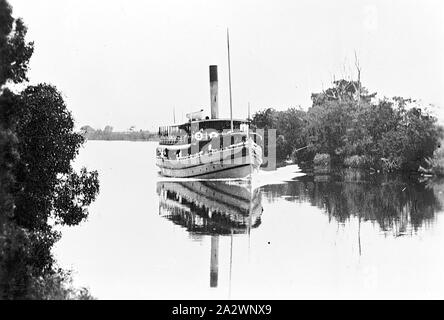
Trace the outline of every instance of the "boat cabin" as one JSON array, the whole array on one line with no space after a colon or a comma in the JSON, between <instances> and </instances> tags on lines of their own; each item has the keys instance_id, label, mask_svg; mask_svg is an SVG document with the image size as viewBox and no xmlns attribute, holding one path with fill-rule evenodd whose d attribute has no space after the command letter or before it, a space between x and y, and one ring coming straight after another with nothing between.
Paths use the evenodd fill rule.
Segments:
<instances>
[{"instance_id":1,"label":"boat cabin","mask_svg":"<svg viewBox=\"0 0 444 320\"><path fill-rule=\"evenodd\" d=\"M230 132L231 130L231 119L204 119L206 120L190 121L181 125L164 126L160 127L158 132L160 139L160 144L166 145L179 144L187 144L202 140L210 140L217 135ZM233 132L242 132L247 133L249 129L249 122L246 120L237 120L233 120Z\"/></svg>"},{"instance_id":2,"label":"boat cabin","mask_svg":"<svg viewBox=\"0 0 444 320\"><path fill-rule=\"evenodd\" d=\"M184 124L169 126L164 126L159 128L160 143L157 149L157 156L169 159L175 159L198 152L204 153L221 149L231 145L235 145L239 143L246 142L250 123L246 120L233 120L233 132L231 132L231 119L204 119L206 120L190 121Z\"/></svg>"}]
</instances>

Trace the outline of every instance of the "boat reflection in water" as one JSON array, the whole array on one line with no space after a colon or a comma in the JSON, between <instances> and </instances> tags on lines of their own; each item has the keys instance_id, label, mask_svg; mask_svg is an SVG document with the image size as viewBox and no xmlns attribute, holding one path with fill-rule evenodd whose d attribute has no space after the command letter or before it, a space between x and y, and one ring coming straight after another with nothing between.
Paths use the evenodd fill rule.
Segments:
<instances>
[{"instance_id":1,"label":"boat reflection in water","mask_svg":"<svg viewBox=\"0 0 444 320\"><path fill-rule=\"evenodd\" d=\"M211 236L210 281L210 287L217 287L218 279L218 262L219 236L231 236L231 251L232 249L233 234L249 234L251 229L259 226L261 222L261 216L263 209L261 203L261 195L259 189L252 190L248 184L222 181L183 181L179 182L158 182L157 189L159 196L159 214L176 224L182 226L193 236L207 235ZM232 256L230 253L230 267Z\"/></svg>"}]
</instances>

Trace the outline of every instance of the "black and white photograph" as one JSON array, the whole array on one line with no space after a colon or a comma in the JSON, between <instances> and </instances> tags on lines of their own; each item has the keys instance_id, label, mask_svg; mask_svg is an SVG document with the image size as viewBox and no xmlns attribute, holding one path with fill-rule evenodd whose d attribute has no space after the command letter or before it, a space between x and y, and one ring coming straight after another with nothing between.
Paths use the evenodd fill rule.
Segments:
<instances>
[{"instance_id":1,"label":"black and white photograph","mask_svg":"<svg viewBox=\"0 0 444 320\"><path fill-rule=\"evenodd\" d=\"M0 0L0 300L151 300L174 301L164 312L174 319L253 315L272 316L277 309L271 301L320 300L444 300L444 2L440 0L274 0ZM213 301L211 308L199 301Z\"/></svg>"}]
</instances>

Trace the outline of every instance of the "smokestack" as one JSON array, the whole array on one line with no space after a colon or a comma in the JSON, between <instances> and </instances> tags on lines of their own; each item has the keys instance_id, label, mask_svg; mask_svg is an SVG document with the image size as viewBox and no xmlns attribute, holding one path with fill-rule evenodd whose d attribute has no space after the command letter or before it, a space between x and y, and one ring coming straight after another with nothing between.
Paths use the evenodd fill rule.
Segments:
<instances>
[{"instance_id":1,"label":"smokestack","mask_svg":"<svg viewBox=\"0 0 444 320\"><path fill-rule=\"evenodd\" d=\"M215 119L219 118L218 101L218 82L217 65L210 65L209 67L210 81L210 85L211 107L211 119Z\"/></svg>"},{"instance_id":2,"label":"smokestack","mask_svg":"<svg viewBox=\"0 0 444 320\"><path fill-rule=\"evenodd\" d=\"M210 287L213 288L217 287L218 283L218 261L219 241L219 237L216 235L212 235L211 238L211 247L210 268Z\"/></svg>"}]
</instances>

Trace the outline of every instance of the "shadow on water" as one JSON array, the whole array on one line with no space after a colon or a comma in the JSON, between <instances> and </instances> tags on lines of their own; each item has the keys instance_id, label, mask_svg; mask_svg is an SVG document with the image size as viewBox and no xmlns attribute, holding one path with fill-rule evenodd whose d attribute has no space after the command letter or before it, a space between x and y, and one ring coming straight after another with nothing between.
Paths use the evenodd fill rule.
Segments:
<instances>
[{"instance_id":1,"label":"shadow on water","mask_svg":"<svg viewBox=\"0 0 444 320\"><path fill-rule=\"evenodd\" d=\"M345 169L329 174L312 174L301 177L285 185L269 185L261 188L269 201L274 201L278 198L284 198L289 201L306 202L323 210L329 218L341 223L346 223L352 216L360 220L376 222L383 232L391 232L396 236L400 236L414 233L421 227L433 224L435 220L435 214L443 209L443 191L444 181L421 181L421 178L396 174L372 174L353 169Z\"/></svg>"},{"instance_id":2,"label":"shadow on water","mask_svg":"<svg viewBox=\"0 0 444 320\"><path fill-rule=\"evenodd\" d=\"M261 193L259 189L251 190L251 186L247 184L240 184L218 181L184 181L180 182L157 182L157 191L159 198L159 214L163 217L184 228L188 231L192 238L199 239L203 235L211 236L210 269L210 287L214 288L218 286L219 236L231 236L230 255L230 285L231 282L233 234L249 234L252 228L257 228L261 223L261 217L263 210L261 202Z\"/></svg>"}]
</instances>

